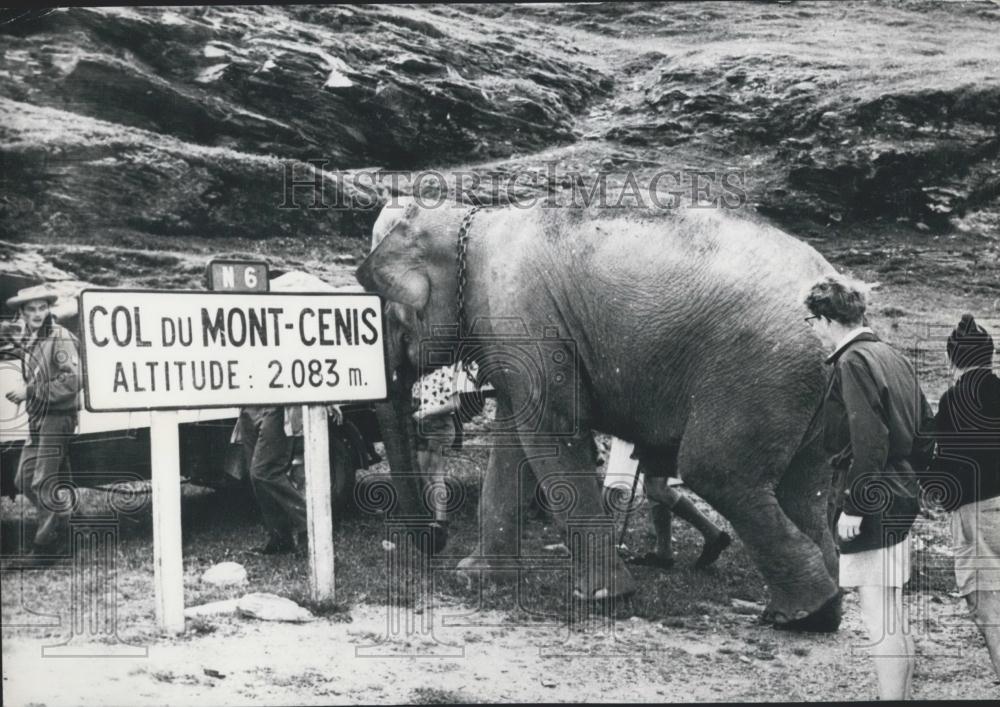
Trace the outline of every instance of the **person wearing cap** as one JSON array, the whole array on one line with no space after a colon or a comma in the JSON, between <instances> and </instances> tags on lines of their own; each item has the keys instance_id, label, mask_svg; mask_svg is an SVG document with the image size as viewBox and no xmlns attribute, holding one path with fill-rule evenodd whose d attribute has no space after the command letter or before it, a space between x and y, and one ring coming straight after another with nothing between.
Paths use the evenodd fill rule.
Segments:
<instances>
[{"instance_id":1,"label":"person wearing cap","mask_svg":"<svg viewBox=\"0 0 1000 707\"><path fill-rule=\"evenodd\" d=\"M1000 678L1000 378L993 372L994 342L988 332L978 325L971 314L965 314L949 337L946 348L953 375L953 384L941 398L935 420L937 443L934 471L946 474L953 482L943 500L946 509L952 511L951 517L956 580L959 595L964 596L974 619L984 636L995 672Z\"/></svg>"},{"instance_id":2,"label":"person wearing cap","mask_svg":"<svg viewBox=\"0 0 1000 707\"><path fill-rule=\"evenodd\" d=\"M77 341L73 334L56 323L50 310L58 296L45 285L22 290L6 301L9 307L18 309L25 328L16 348L21 360L23 381L6 392L7 399L18 404L25 404L29 422L29 438L23 447L15 480L17 486L36 508L37 526L28 560L46 563L64 555L68 548L68 506L61 497L66 490L59 485L69 475L68 448L77 424L77 399L81 384Z\"/></svg>"},{"instance_id":3,"label":"person wearing cap","mask_svg":"<svg viewBox=\"0 0 1000 707\"><path fill-rule=\"evenodd\" d=\"M902 586L911 576L908 534L919 509L919 485L910 458L929 458L934 437L921 435L933 422L932 412L918 384L914 368L904 356L877 337L865 323L866 297L859 285L829 275L812 285L804 301L810 313L806 321L831 353L826 362L833 368L823 407L826 446L834 471L833 495L835 532L840 549L839 586L857 588L863 619L869 634L880 699L910 699L915 646L906 626L902 603Z\"/></svg>"}]
</instances>

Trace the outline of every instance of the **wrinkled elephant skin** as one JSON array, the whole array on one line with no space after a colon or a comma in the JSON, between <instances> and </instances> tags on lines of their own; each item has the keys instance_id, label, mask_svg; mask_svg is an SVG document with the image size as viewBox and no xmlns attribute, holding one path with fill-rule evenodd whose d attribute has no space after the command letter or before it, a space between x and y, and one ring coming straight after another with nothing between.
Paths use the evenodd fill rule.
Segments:
<instances>
[{"instance_id":1,"label":"wrinkled elephant skin","mask_svg":"<svg viewBox=\"0 0 1000 707\"><path fill-rule=\"evenodd\" d=\"M593 431L607 432L635 443L647 456L678 447L677 470L688 486L730 520L768 583L772 597L766 613L770 620L812 630L834 630L839 620L836 553L825 516L830 470L822 452L821 429L813 421L824 392L826 376L822 346L803 321L802 295L815 278L835 271L812 247L776 229L703 209L606 211L537 207L481 210L472 220L467 256L466 319L481 344L476 354L484 377L497 390L498 424L504 433L489 462L480 503L481 544L463 566L480 568L517 556L521 505L528 494L537 494L566 526L574 563L574 587L586 597L630 593L633 581L615 553L603 563L578 561L586 548L578 544L596 527L610 527L594 477ZM386 207L378 220L385 239L356 272L361 285L413 310L411 339L433 341L440 327L458 323L456 249L459 226L468 209L449 204L433 210L410 202ZM803 621L817 613L825 619Z\"/></svg>"}]
</instances>

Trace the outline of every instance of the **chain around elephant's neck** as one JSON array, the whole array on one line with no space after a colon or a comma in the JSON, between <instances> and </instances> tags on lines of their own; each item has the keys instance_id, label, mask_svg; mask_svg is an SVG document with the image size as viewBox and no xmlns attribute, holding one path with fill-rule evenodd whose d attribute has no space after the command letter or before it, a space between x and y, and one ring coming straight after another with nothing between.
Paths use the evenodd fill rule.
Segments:
<instances>
[{"instance_id":1,"label":"chain around elephant's neck","mask_svg":"<svg viewBox=\"0 0 1000 707\"><path fill-rule=\"evenodd\" d=\"M458 250L457 263L457 287L458 331L458 338L463 338L467 330L467 325L465 313L465 290L467 282L467 264L466 259L468 246L469 230L473 217L484 207L480 205L472 208L465 214L459 228L457 246Z\"/></svg>"}]
</instances>

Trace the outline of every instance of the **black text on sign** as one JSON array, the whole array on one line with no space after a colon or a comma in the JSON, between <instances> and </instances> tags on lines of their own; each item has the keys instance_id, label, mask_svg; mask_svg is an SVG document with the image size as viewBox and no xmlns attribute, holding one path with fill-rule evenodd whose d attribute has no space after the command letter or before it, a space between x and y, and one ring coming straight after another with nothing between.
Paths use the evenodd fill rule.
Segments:
<instances>
[{"instance_id":1,"label":"black text on sign","mask_svg":"<svg viewBox=\"0 0 1000 707\"><path fill-rule=\"evenodd\" d=\"M298 404L385 399L386 395L385 358L381 300L374 294L277 294L87 290L80 294L80 318L85 370L85 395L88 409L95 411L161 409L226 406Z\"/></svg>"}]
</instances>

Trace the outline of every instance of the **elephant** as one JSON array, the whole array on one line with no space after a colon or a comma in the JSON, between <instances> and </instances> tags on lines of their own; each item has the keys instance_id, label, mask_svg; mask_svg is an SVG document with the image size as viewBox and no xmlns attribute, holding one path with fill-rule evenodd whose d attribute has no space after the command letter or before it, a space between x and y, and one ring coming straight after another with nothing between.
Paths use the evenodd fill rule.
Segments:
<instances>
[{"instance_id":1,"label":"elephant","mask_svg":"<svg viewBox=\"0 0 1000 707\"><path fill-rule=\"evenodd\" d=\"M408 369L422 367L421 343L448 341L458 356L478 360L482 378L496 389L499 429L484 478L479 507L481 535L477 549L458 564L467 571L491 571L519 556L519 516L526 489L534 488L539 498L570 500L552 509L567 529L608 519L595 478L594 432L604 432L634 443L647 461L676 454L677 475L730 522L768 584L770 599L762 619L784 629L831 631L839 626L841 611L836 552L826 515L832 470L822 450L821 407L827 380L823 347L804 321L802 294L816 279L836 271L814 248L775 227L712 209L600 209L535 205L482 209L451 205L431 209L404 198L384 207L375 224L382 241L355 272L362 286L399 306L397 354ZM614 552L597 562L574 556L573 592L587 601L634 593L636 583ZM398 404L389 441L406 445L414 425ZM399 504L417 510L420 495L412 490L399 495ZM417 468L402 447L389 454L405 469Z\"/></svg>"}]
</instances>

